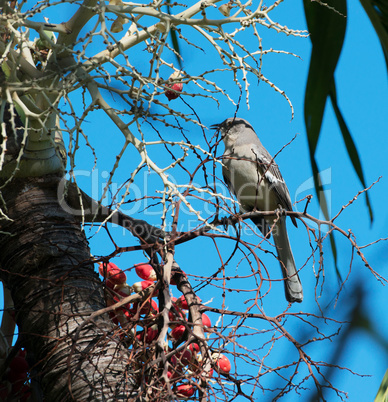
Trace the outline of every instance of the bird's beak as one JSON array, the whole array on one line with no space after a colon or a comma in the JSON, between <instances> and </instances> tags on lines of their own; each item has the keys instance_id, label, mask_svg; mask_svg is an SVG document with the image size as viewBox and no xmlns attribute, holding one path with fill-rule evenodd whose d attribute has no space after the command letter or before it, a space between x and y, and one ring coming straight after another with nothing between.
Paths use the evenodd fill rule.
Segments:
<instances>
[{"instance_id":1,"label":"bird's beak","mask_svg":"<svg viewBox=\"0 0 388 402\"><path fill-rule=\"evenodd\" d=\"M222 123L217 123L219 124L214 124L209 127L212 129L216 129L217 131L220 127Z\"/></svg>"}]
</instances>

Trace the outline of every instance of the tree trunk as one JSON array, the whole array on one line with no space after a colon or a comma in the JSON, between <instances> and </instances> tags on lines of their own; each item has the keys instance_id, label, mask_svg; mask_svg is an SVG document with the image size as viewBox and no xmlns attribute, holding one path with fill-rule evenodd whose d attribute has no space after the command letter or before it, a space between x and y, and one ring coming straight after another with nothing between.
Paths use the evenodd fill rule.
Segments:
<instances>
[{"instance_id":1,"label":"tree trunk","mask_svg":"<svg viewBox=\"0 0 388 402\"><path fill-rule=\"evenodd\" d=\"M15 179L3 191L4 203L1 208L11 220L0 219L0 278L10 290L14 301L21 345L27 349L27 356L33 356L41 379L41 387L46 401L82 401L125 400L135 399L132 393L134 387L128 379L129 353L120 342L117 329L106 314L101 314L89 320L90 314L106 307L102 285L91 264L88 244L85 236L76 220L59 206L57 199L58 176L46 176L41 178Z\"/></svg>"}]
</instances>

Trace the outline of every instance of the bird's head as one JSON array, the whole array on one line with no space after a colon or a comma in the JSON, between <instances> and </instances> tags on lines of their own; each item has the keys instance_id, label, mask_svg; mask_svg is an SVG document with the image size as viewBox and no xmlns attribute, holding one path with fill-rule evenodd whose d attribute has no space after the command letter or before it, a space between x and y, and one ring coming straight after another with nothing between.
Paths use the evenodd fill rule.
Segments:
<instances>
[{"instance_id":1,"label":"bird's head","mask_svg":"<svg viewBox=\"0 0 388 402\"><path fill-rule=\"evenodd\" d=\"M227 147L233 146L235 143L244 133L245 136L247 132L254 132L253 128L248 121L244 119L236 117L232 117L225 120L221 123L212 125L211 128L214 129L219 130L225 145Z\"/></svg>"}]
</instances>

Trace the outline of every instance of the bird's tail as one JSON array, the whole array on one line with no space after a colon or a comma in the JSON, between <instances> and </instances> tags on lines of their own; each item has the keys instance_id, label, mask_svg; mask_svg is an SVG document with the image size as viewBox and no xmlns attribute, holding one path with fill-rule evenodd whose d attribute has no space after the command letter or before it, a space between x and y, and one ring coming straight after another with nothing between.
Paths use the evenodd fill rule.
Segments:
<instances>
[{"instance_id":1,"label":"bird's tail","mask_svg":"<svg viewBox=\"0 0 388 402\"><path fill-rule=\"evenodd\" d=\"M285 294L287 301L292 302L302 302L303 298L303 292L302 285L297 272L294 259L290 245L286 228L286 223L285 216L281 216L276 222L272 230L272 233L283 275L284 278Z\"/></svg>"}]
</instances>

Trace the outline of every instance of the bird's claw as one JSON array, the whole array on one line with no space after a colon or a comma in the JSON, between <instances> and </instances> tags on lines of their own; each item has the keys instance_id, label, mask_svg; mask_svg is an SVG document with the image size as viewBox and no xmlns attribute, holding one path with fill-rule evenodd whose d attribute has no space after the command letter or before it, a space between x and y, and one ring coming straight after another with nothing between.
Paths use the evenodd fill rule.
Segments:
<instances>
[{"instance_id":1,"label":"bird's claw","mask_svg":"<svg viewBox=\"0 0 388 402\"><path fill-rule=\"evenodd\" d=\"M283 208L280 205L276 210L275 208L275 212L276 216L283 217L281 216L286 216L286 214L287 210Z\"/></svg>"},{"instance_id":2,"label":"bird's claw","mask_svg":"<svg viewBox=\"0 0 388 402\"><path fill-rule=\"evenodd\" d=\"M230 224L229 218L227 217L223 217L219 219L220 224L222 225L225 231L227 231L228 228Z\"/></svg>"}]
</instances>

